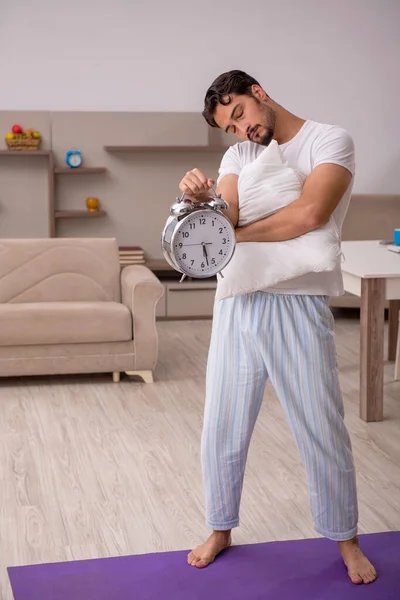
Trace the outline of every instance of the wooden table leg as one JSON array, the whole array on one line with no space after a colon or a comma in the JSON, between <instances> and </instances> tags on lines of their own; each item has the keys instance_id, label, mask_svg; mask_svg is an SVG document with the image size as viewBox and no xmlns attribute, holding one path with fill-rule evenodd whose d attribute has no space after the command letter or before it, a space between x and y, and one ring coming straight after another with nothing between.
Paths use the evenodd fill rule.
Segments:
<instances>
[{"instance_id":1,"label":"wooden table leg","mask_svg":"<svg viewBox=\"0 0 400 600\"><path fill-rule=\"evenodd\" d=\"M388 361L394 361L396 357L397 340L399 324L400 300L393 300L389 302L389 327L388 350Z\"/></svg>"},{"instance_id":2,"label":"wooden table leg","mask_svg":"<svg viewBox=\"0 0 400 600\"><path fill-rule=\"evenodd\" d=\"M360 347L360 417L365 421L370 422L383 420L383 372L384 350L384 313L385 279L362 279L361 286Z\"/></svg>"}]
</instances>

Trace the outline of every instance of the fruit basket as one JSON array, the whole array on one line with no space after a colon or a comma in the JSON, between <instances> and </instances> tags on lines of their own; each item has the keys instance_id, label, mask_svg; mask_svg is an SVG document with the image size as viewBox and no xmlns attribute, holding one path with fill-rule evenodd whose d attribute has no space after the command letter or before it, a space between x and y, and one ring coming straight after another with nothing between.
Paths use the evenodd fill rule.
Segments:
<instances>
[{"instance_id":1,"label":"fruit basket","mask_svg":"<svg viewBox=\"0 0 400 600\"><path fill-rule=\"evenodd\" d=\"M41 144L41 136L39 132L30 129L23 131L22 127L18 125L14 125L11 132L7 134L5 140L9 151L33 151L38 150Z\"/></svg>"},{"instance_id":2,"label":"fruit basket","mask_svg":"<svg viewBox=\"0 0 400 600\"><path fill-rule=\"evenodd\" d=\"M32 138L24 138L18 139L6 139L7 145L9 150L19 151L24 150L37 150L40 146L41 140Z\"/></svg>"}]
</instances>

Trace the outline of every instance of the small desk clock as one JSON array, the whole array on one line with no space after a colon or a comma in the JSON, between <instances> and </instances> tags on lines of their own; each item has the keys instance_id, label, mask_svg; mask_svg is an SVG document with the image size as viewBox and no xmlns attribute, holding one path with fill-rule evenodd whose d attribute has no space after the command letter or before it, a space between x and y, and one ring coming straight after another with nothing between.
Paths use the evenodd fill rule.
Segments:
<instances>
[{"instance_id":1,"label":"small desk clock","mask_svg":"<svg viewBox=\"0 0 400 600\"><path fill-rule=\"evenodd\" d=\"M170 215L166 222L161 239L161 246L165 258L172 268L183 274L181 281L187 276L194 278L208 278L214 276L225 268L234 254L236 243L235 230L229 219L221 211L228 208L228 204L218 195L210 196L206 202L192 202L183 195L170 207Z\"/></svg>"},{"instance_id":2,"label":"small desk clock","mask_svg":"<svg viewBox=\"0 0 400 600\"><path fill-rule=\"evenodd\" d=\"M66 162L69 167L74 168L81 166L82 162L82 154L80 150L76 149L71 149L66 152Z\"/></svg>"}]
</instances>

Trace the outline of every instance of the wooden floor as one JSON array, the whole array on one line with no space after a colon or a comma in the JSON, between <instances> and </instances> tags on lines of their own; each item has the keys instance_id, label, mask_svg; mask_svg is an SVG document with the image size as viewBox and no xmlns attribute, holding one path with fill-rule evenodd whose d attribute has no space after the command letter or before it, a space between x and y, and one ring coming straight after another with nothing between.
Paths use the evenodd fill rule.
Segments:
<instances>
[{"instance_id":1,"label":"wooden floor","mask_svg":"<svg viewBox=\"0 0 400 600\"><path fill-rule=\"evenodd\" d=\"M159 322L160 357L153 384L143 384L139 380L123 378L119 384L112 383L111 375L0 380L0 561L0 598L8 600L12 598L6 571L6 566L191 548L202 541L207 533L203 520L203 502L199 456L207 352L211 321ZM359 373L358 368L359 322L353 318L338 318L336 322L337 340L347 423L351 434L357 466L361 533L400 529L400 383L393 383L393 362L385 366L385 421L369 425L358 418ZM304 473L295 447L272 389L268 385L250 451L241 512L242 526L235 532L234 543L246 543L316 536L310 518Z\"/></svg>"}]
</instances>

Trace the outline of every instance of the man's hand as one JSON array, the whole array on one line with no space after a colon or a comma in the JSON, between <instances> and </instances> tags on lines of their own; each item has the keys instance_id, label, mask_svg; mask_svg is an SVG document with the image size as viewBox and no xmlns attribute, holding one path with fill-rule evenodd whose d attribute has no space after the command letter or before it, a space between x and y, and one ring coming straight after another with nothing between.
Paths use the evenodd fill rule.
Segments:
<instances>
[{"instance_id":1,"label":"man's hand","mask_svg":"<svg viewBox=\"0 0 400 600\"><path fill-rule=\"evenodd\" d=\"M352 174L345 167L329 163L317 166L310 174L305 181L302 195L290 204L268 217L250 225L236 229L236 242L261 242L284 241L298 237L322 226L327 223L351 182Z\"/></svg>"},{"instance_id":2,"label":"man's hand","mask_svg":"<svg viewBox=\"0 0 400 600\"><path fill-rule=\"evenodd\" d=\"M189 197L192 201L199 202L207 201L210 196L209 190L215 185L215 180L208 178L197 168L187 172L179 184L179 189ZM220 195L228 203L229 208L223 212L231 222L235 228L238 221L238 176L234 174L229 174L223 177L216 191L217 195Z\"/></svg>"},{"instance_id":3,"label":"man's hand","mask_svg":"<svg viewBox=\"0 0 400 600\"><path fill-rule=\"evenodd\" d=\"M200 202L208 199L209 195L208 190L214 186L215 181L206 177L198 168L188 171L179 184L179 189L191 199Z\"/></svg>"}]
</instances>

